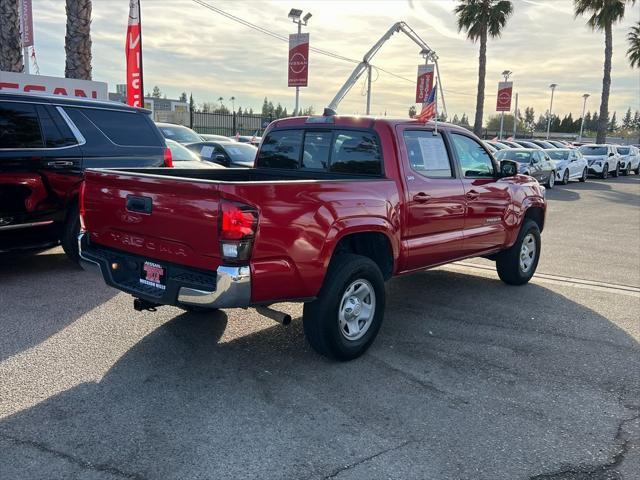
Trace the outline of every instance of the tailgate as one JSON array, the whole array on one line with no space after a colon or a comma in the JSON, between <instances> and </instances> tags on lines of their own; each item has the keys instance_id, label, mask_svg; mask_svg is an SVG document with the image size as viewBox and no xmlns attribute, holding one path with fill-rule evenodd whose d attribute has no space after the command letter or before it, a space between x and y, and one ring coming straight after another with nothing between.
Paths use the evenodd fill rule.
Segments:
<instances>
[{"instance_id":1,"label":"tailgate","mask_svg":"<svg viewBox=\"0 0 640 480\"><path fill-rule=\"evenodd\" d=\"M143 175L135 173L94 171L88 170L85 176L84 209L85 226L93 243L150 258L214 271L220 263L218 236L218 184L189 179Z\"/></svg>"}]
</instances>

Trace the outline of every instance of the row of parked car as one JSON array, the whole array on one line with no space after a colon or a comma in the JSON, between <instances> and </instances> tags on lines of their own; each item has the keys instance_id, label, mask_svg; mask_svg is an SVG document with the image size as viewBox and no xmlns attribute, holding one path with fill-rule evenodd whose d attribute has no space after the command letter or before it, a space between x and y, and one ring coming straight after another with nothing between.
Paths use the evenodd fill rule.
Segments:
<instances>
[{"instance_id":1,"label":"row of parked car","mask_svg":"<svg viewBox=\"0 0 640 480\"><path fill-rule=\"evenodd\" d=\"M530 175L549 188L553 188L557 181L565 185L573 179L584 183L590 174L605 179L611 176L627 175L631 173L640 174L640 149L634 145L592 144L577 145L559 141L531 139L525 140L516 140L493 140L484 142L485 146L491 151L498 160L511 160L516 162L518 166L518 173Z\"/></svg>"}]
</instances>

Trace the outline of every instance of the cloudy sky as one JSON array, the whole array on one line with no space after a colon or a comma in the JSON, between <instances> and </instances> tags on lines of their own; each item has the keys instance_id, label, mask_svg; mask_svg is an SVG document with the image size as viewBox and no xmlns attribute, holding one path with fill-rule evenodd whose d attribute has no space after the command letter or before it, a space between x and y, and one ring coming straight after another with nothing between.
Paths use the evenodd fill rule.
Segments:
<instances>
[{"instance_id":1,"label":"cloudy sky","mask_svg":"<svg viewBox=\"0 0 640 480\"><path fill-rule=\"evenodd\" d=\"M157 85L172 99L183 91L192 92L197 103L236 96L236 106L260 108L265 95L292 111L295 90L286 86L288 44L234 22L190 0L141 0L142 7L145 92ZM279 34L293 33L295 26L286 18L290 8L295 7L313 14L308 27L312 46L358 60L395 21L404 20L438 53L448 112L473 116L475 105L478 48L457 31L453 0L290 0L206 0L212 5ZM495 110L495 89L503 69L513 70L514 91L519 93L520 107L533 106L537 116L549 107L549 83L559 84L554 101L554 113L580 115L583 93L591 93L586 109L597 110L600 98L604 44L603 33L589 30L583 18L574 19L571 0L513 0L514 12L501 38L489 41L485 117ZM417 46L404 36L395 35L372 60L375 65L411 80L407 81L379 71L373 77L372 112L404 116L414 100L417 64L422 63ZM124 40L128 15L128 0L93 0L93 79L108 82L111 91L125 80ZM35 46L41 74L63 76L64 70L65 0L33 0ZM614 27L614 46L610 111L617 111L619 119L627 108L640 109L640 82L638 70L630 69L626 57L626 35L631 25L640 20L640 6L628 7L625 20ZM301 89L301 105L312 105L319 111L330 102L355 65L311 52L309 87ZM363 113L365 108L364 83L362 79L342 102L339 110L344 113Z\"/></svg>"}]
</instances>

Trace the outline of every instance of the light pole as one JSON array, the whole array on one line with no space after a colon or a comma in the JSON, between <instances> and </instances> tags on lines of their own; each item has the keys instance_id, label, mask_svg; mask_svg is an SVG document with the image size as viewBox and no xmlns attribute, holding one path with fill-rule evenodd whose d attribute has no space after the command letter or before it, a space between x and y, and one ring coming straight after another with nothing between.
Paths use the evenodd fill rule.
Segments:
<instances>
[{"instance_id":1,"label":"light pole","mask_svg":"<svg viewBox=\"0 0 640 480\"><path fill-rule=\"evenodd\" d=\"M549 112L547 130L546 137L547 141L549 139L550 131L550 127L552 116L552 110L554 94L555 88L559 85L557 84L553 83L548 86L551 90L551 96Z\"/></svg>"},{"instance_id":2,"label":"light pole","mask_svg":"<svg viewBox=\"0 0 640 480\"><path fill-rule=\"evenodd\" d=\"M578 142L581 142L582 140L583 129L584 123L585 111L587 98L591 95L587 93L586 93L582 95L584 100L583 103L583 107L581 119L581 124Z\"/></svg>"},{"instance_id":3,"label":"light pole","mask_svg":"<svg viewBox=\"0 0 640 480\"><path fill-rule=\"evenodd\" d=\"M500 130L499 139L502 139L503 135L504 112L504 111L501 112ZM506 70L501 73L504 77L504 81L507 82L509 77L513 72Z\"/></svg>"},{"instance_id":4,"label":"light pole","mask_svg":"<svg viewBox=\"0 0 640 480\"><path fill-rule=\"evenodd\" d=\"M301 29L303 25L307 26L308 21L312 16L311 12L306 14L301 18L303 12L299 9L291 9L288 15L292 22L298 25L297 33L301 35ZM294 115L298 115L299 103L299 91L300 87L296 86L295 102Z\"/></svg>"},{"instance_id":5,"label":"light pole","mask_svg":"<svg viewBox=\"0 0 640 480\"><path fill-rule=\"evenodd\" d=\"M235 113L235 97L233 96L229 99L232 103L232 113Z\"/></svg>"}]
</instances>

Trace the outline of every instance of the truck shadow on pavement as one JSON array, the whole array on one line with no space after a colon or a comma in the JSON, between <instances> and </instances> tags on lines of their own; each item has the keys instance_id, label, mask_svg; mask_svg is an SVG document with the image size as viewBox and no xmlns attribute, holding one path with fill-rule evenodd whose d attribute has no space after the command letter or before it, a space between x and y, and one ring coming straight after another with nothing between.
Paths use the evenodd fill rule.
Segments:
<instances>
[{"instance_id":1,"label":"truck shadow on pavement","mask_svg":"<svg viewBox=\"0 0 640 480\"><path fill-rule=\"evenodd\" d=\"M38 344L64 328L84 314L114 296L117 292L102 285L98 288L98 280L90 277L68 259L61 249L55 249L42 254L0 254L0 325L4 333L0 336L0 361Z\"/></svg>"},{"instance_id":2,"label":"truck shadow on pavement","mask_svg":"<svg viewBox=\"0 0 640 480\"><path fill-rule=\"evenodd\" d=\"M572 468L615 475L625 465L621 459L629 450L630 418L638 416L640 353L638 342L603 316L536 283L518 289L487 278L436 270L391 280L385 323L376 342L364 357L349 363L331 362L316 355L304 341L300 318L289 327L270 326L246 335L227 335L231 329L243 329L247 314L242 310L204 314L182 314L160 325L126 352L98 382L84 382L0 421L0 462L7 478L65 478L83 477L116 479L249 478L520 478ZM91 304L101 299L94 292Z\"/></svg>"}]
</instances>

